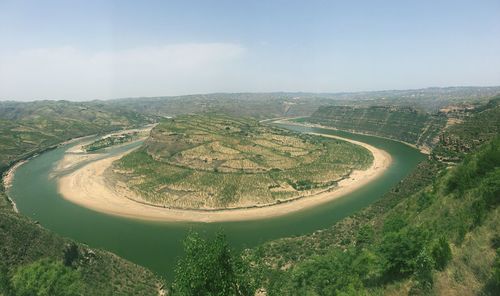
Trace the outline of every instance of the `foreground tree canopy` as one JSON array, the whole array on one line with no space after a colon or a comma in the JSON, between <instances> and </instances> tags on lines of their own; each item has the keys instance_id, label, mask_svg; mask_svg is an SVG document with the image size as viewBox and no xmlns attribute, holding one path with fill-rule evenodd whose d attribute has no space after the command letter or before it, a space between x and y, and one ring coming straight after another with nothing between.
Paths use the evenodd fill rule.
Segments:
<instances>
[{"instance_id":1,"label":"foreground tree canopy","mask_svg":"<svg viewBox=\"0 0 500 296\"><path fill-rule=\"evenodd\" d=\"M255 290L250 283L250 279L245 276L247 269L240 257L239 254L233 255L223 234L219 233L212 239L205 239L195 232L191 232L184 241L184 246L185 256L179 260L176 269L176 276L172 288L173 295L221 296L226 295L252 295Z\"/></svg>"}]
</instances>

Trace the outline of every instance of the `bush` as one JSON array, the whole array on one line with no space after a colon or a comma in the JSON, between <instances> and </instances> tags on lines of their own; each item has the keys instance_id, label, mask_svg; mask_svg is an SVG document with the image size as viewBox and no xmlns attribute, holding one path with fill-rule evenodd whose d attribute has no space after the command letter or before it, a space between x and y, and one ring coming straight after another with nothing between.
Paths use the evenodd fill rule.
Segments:
<instances>
[{"instance_id":1,"label":"bush","mask_svg":"<svg viewBox=\"0 0 500 296\"><path fill-rule=\"evenodd\" d=\"M435 263L431 255L428 251L424 248L420 253L416 259L416 263L415 278L418 284L414 288L412 292L420 294L425 292L430 291L433 285L433 275L432 273Z\"/></svg>"},{"instance_id":2,"label":"bush","mask_svg":"<svg viewBox=\"0 0 500 296\"><path fill-rule=\"evenodd\" d=\"M75 243L71 242L73 243L68 244L65 249L64 252L63 257L64 255L63 261L64 265L69 267L72 266L75 261L79 258L79 254L78 247Z\"/></svg>"},{"instance_id":3,"label":"bush","mask_svg":"<svg viewBox=\"0 0 500 296\"><path fill-rule=\"evenodd\" d=\"M288 289L279 294L306 295L338 295L342 294L349 295L360 295L364 289L363 284L357 272L354 267L353 261L355 257L351 251L343 252L336 250L325 256L317 256L301 264L292 271L291 278L292 282Z\"/></svg>"},{"instance_id":4,"label":"bush","mask_svg":"<svg viewBox=\"0 0 500 296\"><path fill-rule=\"evenodd\" d=\"M448 263L452 258L451 248L450 247L448 242L445 237L442 237L437 240L433 246L431 251L433 259L435 263L435 266L437 270L444 270L444 269Z\"/></svg>"},{"instance_id":5,"label":"bush","mask_svg":"<svg viewBox=\"0 0 500 296\"><path fill-rule=\"evenodd\" d=\"M12 293L12 289L8 275L8 270L6 266L0 261L0 295L11 295Z\"/></svg>"},{"instance_id":6,"label":"bush","mask_svg":"<svg viewBox=\"0 0 500 296\"><path fill-rule=\"evenodd\" d=\"M397 232L406 226L407 226L407 222L406 221L403 217L399 216L391 216L384 221L383 229L383 233Z\"/></svg>"},{"instance_id":7,"label":"bush","mask_svg":"<svg viewBox=\"0 0 500 296\"><path fill-rule=\"evenodd\" d=\"M373 242L375 234L372 226L368 225L363 225L359 230L359 231L356 237L357 246L361 248L368 246Z\"/></svg>"},{"instance_id":8,"label":"bush","mask_svg":"<svg viewBox=\"0 0 500 296\"><path fill-rule=\"evenodd\" d=\"M413 228L406 228L397 232L390 232L384 235L379 250L386 262L385 267L386 275L392 278L400 278L409 275L415 271L416 264L415 260L421 252L426 244L427 244L429 235L421 229L411 227Z\"/></svg>"},{"instance_id":9,"label":"bush","mask_svg":"<svg viewBox=\"0 0 500 296\"><path fill-rule=\"evenodd\" d=\"M476 185L478 181L483 177L496 172L500 166L500 138L496 138L479 150L478 153L469 155L464 161L464 162L455 168L448 180L446 188L449 193L453 192L457 192L459 196L463 196L464 191Z\"/></svg>"}]
</instances>

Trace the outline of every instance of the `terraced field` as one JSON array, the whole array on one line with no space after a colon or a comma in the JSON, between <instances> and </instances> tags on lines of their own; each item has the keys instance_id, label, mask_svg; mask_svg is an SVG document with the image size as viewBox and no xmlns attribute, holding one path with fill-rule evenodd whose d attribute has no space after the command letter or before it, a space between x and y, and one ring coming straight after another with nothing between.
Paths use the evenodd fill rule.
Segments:
<instances>
[{"instance_id":1,"label":"terraced field","mask_svg":"<svg viewBox=\"0 0 500 296\"><path fill-rule=\"evenodd\" d=\"M150 136L141 149L127 155L113 165L113 174L117 184L125 185L138 193L144 201L152 204L177 208L216 209L232 207L245 207L270 204L317 193L331 188L354 169L364 169L370 165L373 157L366 149L346 142L309 135L301 135L262 124L250 119L240 119L216 115L186 115L163 121L153 129Z\"/></svg>"},{"instance_id":2,"label":"terraced field","mask_svg":"<svg viewBox=\"0 0 500 296\"><path fill-rule=\"evenodd\" d=\"M14 162L40 152L69 139L94 134L101 134L116 130L140 126L153 122L152 118L130 111L123 110L102 105L61 101L40 101L27 103L17 102L0 102L0 172L4 171Z\"/></svg>"},{"instance_id":3,"label":"terraced field","mask_svg":"<svg viewBox=\"0 0 500 296\"><path fill-rule=\"evenodd\" d=\"M456 162L462 160L466 154L474 151L481 145L492 140L500 134L500 95L496 95L486 104L476 109L471 110L465 113L464 122L459 123L449 127L440 136L440 140L437 146L433 151L433 157L438 160Z\"/></svg>"},{"instance_id":4,"label":"terraced field","mask_svg":"<svg viewBox=\"0 0 500 296\"><path fill-rule=\"evenodd\" d=\"M438 142L438 135L446 123L446 117L440 113L435 115L427 113L408 107L373 106L369 107L337 106L330 106L319 108L312 116L302 120L309 122L330 126L343 130L349 130L392 138L423 147L432 147Z\"/></svg>"}]
</instances>

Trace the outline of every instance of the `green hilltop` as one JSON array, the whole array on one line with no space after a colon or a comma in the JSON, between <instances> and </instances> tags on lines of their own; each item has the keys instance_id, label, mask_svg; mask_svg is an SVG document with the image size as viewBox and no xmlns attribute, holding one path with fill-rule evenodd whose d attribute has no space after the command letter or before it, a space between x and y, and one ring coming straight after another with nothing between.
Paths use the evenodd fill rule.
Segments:
<instances>
[{"instance_id":1,"label":"green hilltop","mask_svg":"<svg viewBox=\"0 0 500 296\"><path fill-rule=\"evenodd\" d=\"M309 135L303 135L261 124L254 120L210 114L180 116L162 121L151 132L150 136L141 149L127 155L115 164L115 177L143 196L144 200L152 204L185 209L197 208L214 209L230 207L245 207L278 203L286 200L317 193L332 187L354 169L363 169L372 162L372 156L366 149L346 142Z\"/></svg>"}]
</instances>

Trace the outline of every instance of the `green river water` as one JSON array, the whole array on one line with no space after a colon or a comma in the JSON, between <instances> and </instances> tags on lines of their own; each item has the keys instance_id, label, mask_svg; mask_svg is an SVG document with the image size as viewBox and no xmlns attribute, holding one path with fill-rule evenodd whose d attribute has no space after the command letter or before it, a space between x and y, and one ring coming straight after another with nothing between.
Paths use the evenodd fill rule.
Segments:
<instances>
[{"instance_id":1,"label":"green river water","mask_svg":"<svg viewBox=\"0 0 500 296\"><path fill-rule=\"evenodd\" d=\"M426 157L415 149L399 142L381 138L338 131L280 124L279 126L300 132L312 132L336 135L364 142L387 151L392 157L393 161L389 169L380 177L363 187L343 197L323 205L279 217L254 221L216 223L156 222L149 222L112 216L93 211L64 200L58 193L55 179L51 175L56 164L63 157L65 150L78 143L70 144L42 154L32 159L23 165L16 171L12 186L8 193L12 197L21 213L39 222L43 226L58 233L94 247L108 250L171 279L177 258L182 255L182 240L190 229L210 235L220 229L226 234L231 245L236 249L252 247L268 240L310 233L316 230L326 228L343 218L365 207L378 199L393 186L413 170L418 163ZM114 148L113 154L140 143Z\"/></svg>"}]
</instances>

